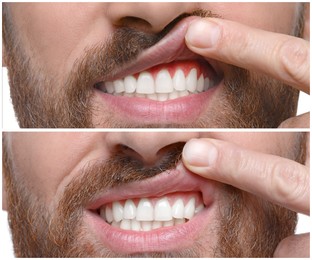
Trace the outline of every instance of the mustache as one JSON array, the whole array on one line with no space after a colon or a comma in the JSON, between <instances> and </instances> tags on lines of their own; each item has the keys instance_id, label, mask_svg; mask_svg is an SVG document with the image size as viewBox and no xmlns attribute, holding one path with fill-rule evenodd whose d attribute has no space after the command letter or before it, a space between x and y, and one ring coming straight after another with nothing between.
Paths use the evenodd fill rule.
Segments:
<instances>
[{"instance_id":1,"label":"mustache","mask_svg":"<svg viewBox=\"0 0 312 260\"><path fill-rule=\"evenodd\" d=\"M78 85L85 86L90 84L95 78L112 76L116 70L134 61L138 57L140 53L156 44L170 32L178 22L190 16L207 17L221 17L209 10L198 9L190 13L186 13L182 14L169 23L163 30L157 33L150 33L139 30L135 28L128 27L126 23L120 27L116 29L109 39L105 42L86 49L83 57L76 61L72 74L67 85Z\"/></svg>"},{"instance_id":2,"label":"mustache","mask_svg":"<svg viewBox=\"0 0 312 260\"><path fill-rule=\"evenodd\" d=\"M149 166L147 165L141 160L125 154L120 153L112 155L107 161L100 160L87 164L81 171L76 178L73 179L70 184L66 186L63 196L59 203L60 212L66 215L71 214L77 209L85 206L99 193L110 188L132 182L144 180L155 176L167 170L170 175L170 170L175 168L180 161L182 156L182 151L185 143L178 143L166 147L169 149L155 165ZM67 205L66 209L64 211L64 205Z\"/></svg>"}]
</instances>

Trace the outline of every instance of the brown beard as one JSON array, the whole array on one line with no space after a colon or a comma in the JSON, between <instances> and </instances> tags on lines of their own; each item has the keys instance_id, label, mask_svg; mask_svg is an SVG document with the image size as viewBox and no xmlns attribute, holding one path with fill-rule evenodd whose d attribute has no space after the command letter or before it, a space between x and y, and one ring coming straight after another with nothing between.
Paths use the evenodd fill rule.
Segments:
<instances>
[{"instance_id":1,"label":"brown beard","mask_svg":"<svg viewBox=\"0 0 312 260\"><path fill-rule=\"evenodd\" d=\"M126 27L118 28L106 43L86 49L83 56L76 60L71 72L63 77L59 75L48 76L48 73L26 54L21 42L4 4L3 17L3 40L6 52L5 59L8 68L12 102L21 128L87 128L94 127L117 128L157 127L212 128L242 128L264 128L278 127L285 120L295 115L299 92L294 89L266 76L228 65L224 75L224 88L216 106L189 125L175 124L169 125L148 125L127 123L114 117L114 111L107 110L101 113L99 122L95 123L91 120L93 116L99 117L93 100L94 94L94 79L111 75L118 69L134 61L142 51L147 49L154 45L167 34L178 21L189 15L195 15L203 17L216 16L210 12L200 10L193 13L180 16L158 34L150 34ZM302 18L298 23L298 27L295 33L299 35L302 30Z\"/></svg>"},{"instance_id":2,"label":"brown beard","mask_svg":"<svg viewBox=\"0 0 312 260\"><path fill-rule=\"evenodd\" d=\"M14 171L14 162L6 147L3 148L3 169L8 200L8 210L9 222L12 233L15 254L19 257L126 257L105 247L101 244L96 243L82 220L86 205L101 192L115 186L152 177L167 170L170 175L170 170L175 166L180 159L184 143L171 146L171 149L157 166L147 167L140 161L123 154L118 153L105 162L100 161L85 166L81 173L69 183L57 205L47 205L39 198L34 196L27 186L22 181L15 178ZM157 252L146 254L127 255L127 257L133 256L180 257L202 257L206 256L227 257L268 257L272 256L277 245L284 238L293 234L296 224L296 213L265 201L255 196L232 187L225 185L220 187L222 196L217 202L219 206L220 217L216 219L213 227L208 227L194 243L192 247L176 252ZM212 229L218 242L216 247L210 248L209 243L205 241L205 237L210 236Z\"/></svg>"}]
</instances>

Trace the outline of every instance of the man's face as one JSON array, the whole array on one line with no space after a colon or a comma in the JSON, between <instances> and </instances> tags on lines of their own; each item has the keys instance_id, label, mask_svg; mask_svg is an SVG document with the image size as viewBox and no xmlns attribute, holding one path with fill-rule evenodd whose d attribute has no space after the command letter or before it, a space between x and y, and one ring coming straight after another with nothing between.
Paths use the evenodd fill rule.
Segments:
<instances>
[{"instance_id":1,"label":"man's face","mask_svg":"<svg viewBox=\"0 0 312 260\"><path fill-rule=\"evenodd\" d=\"M4 173L7 197L6 201L13 238L15 254L19 256L38 257L88 257L145 256L206 257L218 256L225 257L260 257L271 256L280 240L293 233L296 223L295 213L270 203L250 194L221 183L205 179L189 172L180 161L182 148L189 139L205 137L233 142L253 150L297 160L300 153L300 133L204 133L199 133L4 133Z\"/></svg>"},{"instance_id":2,"label":"man's face","mask_svg":"<svg viewBox=\"0 0 312 260\"><path fill-rule=\"evenodd\" d=\"M265 30L292 35L300 35L302 12L300 3L52 3L10 3L4 7L4 29L5 63L8 67L13 104L21 127L215 127L276 127L285 119L295 115L297 100L297 92L266 76L196 55L186 48L184 37L189 24L200 17L220 17Z\"/></svg>"}]
</instances>

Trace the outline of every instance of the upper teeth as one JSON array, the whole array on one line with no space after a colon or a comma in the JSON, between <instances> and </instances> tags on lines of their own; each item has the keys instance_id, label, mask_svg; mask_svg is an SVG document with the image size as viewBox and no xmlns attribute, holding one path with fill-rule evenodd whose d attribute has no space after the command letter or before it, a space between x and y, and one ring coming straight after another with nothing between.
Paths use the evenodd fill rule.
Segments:
<instances>
[{"instance_id":1,"label":"upper teeth","mask_svg":"<svg viewBox=\"0 0 312 260\"><path fill-rule=\"evenodd\" d=\"M122 95L132 97L134 96L148 98L153 100L164 101L188 95L194 93L199 93L205 91L214 86L214 82L207 77L204 78L203 74L198 75L197 69L192 68L186 77L181 69L177 69L173 77L173 79L167 69L160 70L156 75L155 80L151 73L146 71L140 73L136 79L134 76L128 76L123 79L119 79L112 82L107 82L104 84L99 85L99 89L110 94L122 96Z\"/></svg>"},{"instance_id":2,"label":"upper teeth","mask_svg":"<svg viewBox=\"0 0 312 260\"><path fill-rule=\"evenodd\" d=\"M204 208L204 206L201 202L195 209L195 198L193 197L184 205L182 198L177 198L171 206L166 196L157 200L154 206L150 200L146 198L140 199L137 206L135 204L133 200L129 199L124 202L124 205L117 201L101 207L100 211L100 215L105 221L113 226L121 228L121 229L139 231L147 231L165 226L172 226L177 224L181 224L190 219Z\"/></svg>"}]
</instances>

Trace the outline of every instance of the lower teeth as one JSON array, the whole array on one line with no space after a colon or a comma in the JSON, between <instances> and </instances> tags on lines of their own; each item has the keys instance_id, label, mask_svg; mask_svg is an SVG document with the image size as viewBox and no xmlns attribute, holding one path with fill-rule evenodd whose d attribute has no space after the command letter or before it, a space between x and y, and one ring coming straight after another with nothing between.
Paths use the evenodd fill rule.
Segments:
<instances>
[{"instance_id":1,"label":"lower teeth","mask_svg":"<svg viewBox=\"0 0 312 260\"><path fill-rule=\"evenodd\" d=\"M125 230L140 231L148 231L164 227L177 226L175 225L183 224L189 220L185 219L178 219L174 218L170 221L144 221L130 220L124 219L118 222L114 221L112 223L108 223L112 226Z\"/></svg>"}]
</instances>

